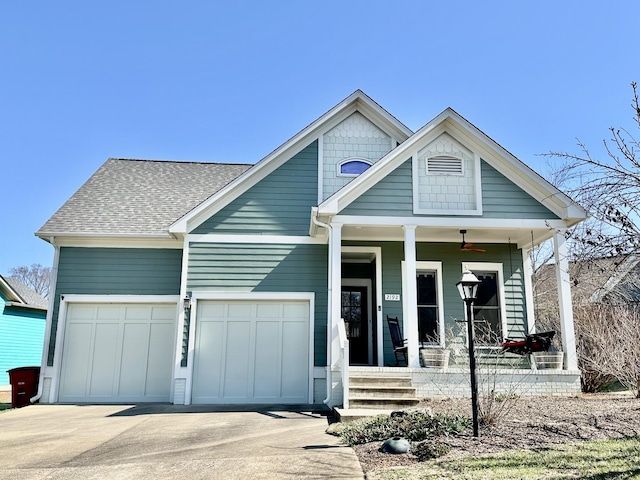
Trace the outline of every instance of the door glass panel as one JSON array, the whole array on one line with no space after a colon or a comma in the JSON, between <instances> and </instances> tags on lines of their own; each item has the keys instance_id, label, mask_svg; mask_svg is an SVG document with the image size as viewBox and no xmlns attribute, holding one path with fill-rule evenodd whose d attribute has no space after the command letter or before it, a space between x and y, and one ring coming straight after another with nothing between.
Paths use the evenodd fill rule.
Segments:
<instances>
[{"instance_id":1,"label":"door glass panel","mask_svg":"<svg viewBox=\"0 0 640 480\"><path fill-rule=\"evenodd\" d=\"M494 345L502 340L502 327L498 278L497 272L474 272L474 273L481 282L478 288L476 301L474 303L474 325L477 343L485 345Z\"/></svg>"},{"instance_id":2,"label":"door glass panel","mask_svg":"<svg viewBox=\"0 0 640 480\"><path fill-rule=\"evenodd\" d=\"M419 271L416 278L417 294L418 326L419 340L423 345L428 344L439 343L439 331L437 293L437 271Z\"/></svg>"}]
</instances>

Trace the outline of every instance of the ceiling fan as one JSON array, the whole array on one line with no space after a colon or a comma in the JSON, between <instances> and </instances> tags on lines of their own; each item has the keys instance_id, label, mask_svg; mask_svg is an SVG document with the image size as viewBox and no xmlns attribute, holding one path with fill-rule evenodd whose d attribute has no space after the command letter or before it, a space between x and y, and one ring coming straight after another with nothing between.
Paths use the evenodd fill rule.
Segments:
<instances>
[{"instance_id":1,"label":"ceiling fan","mask_svg":"<svg viewBox=\"0 0 640 480\"><path fill-rule=\"evenodd\" d=\"M468 231L463 229L464 230L460 230L460 234L462 235L462 240L460 248L461 251L465 251L479 253L485 253L486 251L487 250L476 248L471 248L473 244L465 241L465 235Z\"/></svg>"}]
</instances>

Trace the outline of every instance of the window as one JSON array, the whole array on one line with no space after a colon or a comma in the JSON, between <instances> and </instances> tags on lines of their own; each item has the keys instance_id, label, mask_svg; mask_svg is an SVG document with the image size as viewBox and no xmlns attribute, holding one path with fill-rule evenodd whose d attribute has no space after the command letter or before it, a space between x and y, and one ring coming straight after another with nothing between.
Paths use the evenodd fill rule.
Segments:
<instances>
[{"instance_id":1,"label":"window","mask_svg":"<svg viewBox=\"0 0 640 480\"><path fill-rule=\"evenodd\" d=\"M368 169L372 165L369 161L362 159L347 159L339 164L338 175L343 176L355 176L359 175Z\"/></svg>"},{"instance_id":2,"label":"window","mask_svg":"<svg viewBox=\"0 0 640 480\"><path fill-rule=\"evenodd\" d=\"M437 298L437 271L417 271L417 300L419 340L422 345L432 343L439 343L438 299Z\"/></svg>"},{"instance_id":3,"label":"window","mask_svg":"<svg viewBox=\"0 0 640 480\"><path fill-rule=\"evenodd\" d=\"M442 271L441 262L434 262L418 261L416 264L416 284L417 304L418 336L419 342L421 347L434 346L444 346L444 316L442 306L443 299L442 278Z\"/></svg>"},{"instance_id":4,"label":"window","mask_svg":"<svg viewBox=\"0 0 640 480\"><path fill-rule=\"evenodd\" d=\"M481 282L478 287L477 298L473 305L476 343L480 345L495 345L501 343L505 331L506 313L504 302L504 288L501 264L480 263L466 265L477 277Z\"/></svg>"}]
</instances>

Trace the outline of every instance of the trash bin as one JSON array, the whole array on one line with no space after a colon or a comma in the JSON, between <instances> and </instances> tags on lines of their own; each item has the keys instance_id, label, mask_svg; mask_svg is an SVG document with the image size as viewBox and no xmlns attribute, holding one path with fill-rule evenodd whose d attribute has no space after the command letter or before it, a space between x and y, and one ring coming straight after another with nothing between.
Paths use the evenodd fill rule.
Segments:
<instances>
[{"instance_id":1,"label":"trash bin","mask_svg":"<svg viewBox=\"0 0 640 480\"><path fill-rule=\"evenodd\" d=\"M30 399L36 395L38 390L40 367L18 367L7 371L12 389L12 408L18 408L30 405Z\"/></svg>"}]
</instances>

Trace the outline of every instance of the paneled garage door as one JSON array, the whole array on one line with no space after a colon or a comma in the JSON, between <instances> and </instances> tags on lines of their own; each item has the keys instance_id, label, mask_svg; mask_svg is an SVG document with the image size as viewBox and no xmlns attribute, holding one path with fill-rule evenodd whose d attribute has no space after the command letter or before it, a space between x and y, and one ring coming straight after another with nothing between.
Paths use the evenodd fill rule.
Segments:
<instances>
[{"instance_id":1,"label":"paneled garage door","mask_svg":"<svg viewBox=\"0 0 640 480\"><path fill-rule=\"evenodd\" d=\"M133 402L169 402L175 344L175 330L176 304L69 304L67 309L61 379L58 402L116 403Z\"/></svg>"},{"instance_id":2,"label":"paneled garage door","mask_svg":"<svg viewBox=\"0 0 640 480\"><path fill-rule=\"evenodd\" d=\"M228 403L309 403L309 301L199 301L197 311L194 371L192 394L192 402L203 404Z\"/></svg>"}]
</instances>

